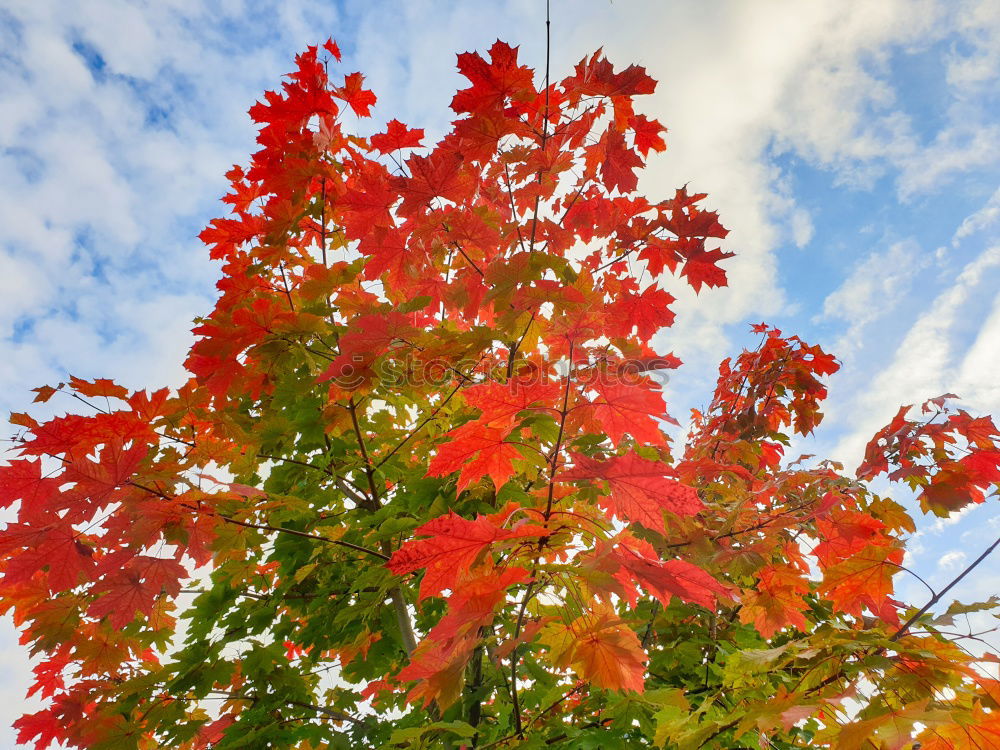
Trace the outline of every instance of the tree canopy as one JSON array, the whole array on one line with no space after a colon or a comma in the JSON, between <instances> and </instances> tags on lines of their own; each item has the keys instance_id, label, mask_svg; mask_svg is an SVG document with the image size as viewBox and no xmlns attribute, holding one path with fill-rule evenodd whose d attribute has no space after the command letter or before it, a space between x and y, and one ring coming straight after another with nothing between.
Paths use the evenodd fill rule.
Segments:
<instances>
[{"instance_id":1,"label":"tree canopy","mask_svg":"<svg viewBox=\"0 0 1000 750\"><path fill-rule=\"evenodd\" d=\"M998 658L966 650L953 618L998 602L944 606L951 585L914 604L897 601L894 588L914 521L902 504L871 489L880 474L917 492L923 511L945 516L998 491L1000 456L996 424L955 407L950 394L907 408L873 438L856 473L830 461L786 454L792 435L809 435L822 420L823 378L839 369L833 355L766 324L753 326L760 344L721 363L712 400L673 441L660 375L682 363L658 345L673 322L671 289L726 286L726 229L698 192L650 198L637 193L639 169L665 146L665 127L633 106L657 85L641 66L616 69L597 51L555 84L519 62L516 49L498 40L487 53L457 56L468 86L454 94L451 132L430 146L423 132L393 119L369 138L350 132L376 101L360 73L343 74L333 41L298 55L294 72L250 109L261 146L246 166L230 170L229 213L200 234L222 269L217 304L197 325L181 388L131 391L108 379L77 379L38 388L36 402L69 397L74 412L42 421L16 413L17 452L0 471L0 507L16 507L17 519L0 532L0 600L37 660L32 691L45 706L17 721L20 742L87 748L632 748L828 747L849 750L987 748L1000 746L1000 685L985 668Z\"/></svg>"}]
</instances>

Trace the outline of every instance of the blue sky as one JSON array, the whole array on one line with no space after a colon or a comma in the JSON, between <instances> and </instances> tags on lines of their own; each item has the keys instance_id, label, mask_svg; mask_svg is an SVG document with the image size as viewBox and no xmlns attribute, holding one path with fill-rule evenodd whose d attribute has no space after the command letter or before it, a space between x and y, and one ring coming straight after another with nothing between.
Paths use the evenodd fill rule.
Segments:
<instances>
[{"instance_id":1,"label":"blue sky","mask_svg":"<svg viewBox=\"0 0 1000 750\"><path fill-rule=\"evenodd\" d=\"M640 106L669 126L668 151L651 162L639 188L655 197L685 183L708 194L731 232L730 289L678 295L678 323L661 341L688 363L667 389L676 416L705 403L719 359L752 342L745 324L765 319L839 354L845 368L832 379L828 416L817 435L796 447L856 464L865 441L899 406L954 390L972 412L1000 414L1000 6L995 0L914 0L627 2L552 0L554 77L600 46L614 63L644 65L661 84ZM73 375L111 377L134 387L179 383L192 318L210 309L217 271L194 235L223 209L224 171L250 154L255 133L245 112L265 88L276 88L297 50L333 35L345 53L345 69L363 71L380 99L369 130L394 117L439 136L450 119L446 107L458 84L454 54L488 47L496 37L521 46L522 58L539 68L544 59L544 4L538 0L480 3L221 0L69 1L6 0L0 13L0 404L4 410L24 411L31 387ZM1000 533L996 501L946 521L924 519L909 562L933 583L947 580ZM9 621L0 622L0 724L20 713L28 666ZM975 599L1000 590L1000 577L984 568L957 593ZM901 579L903 597L923 601L918 583ZM15 747L12 733L0 727L0 747Z\"/></svg>"}]
</instances>

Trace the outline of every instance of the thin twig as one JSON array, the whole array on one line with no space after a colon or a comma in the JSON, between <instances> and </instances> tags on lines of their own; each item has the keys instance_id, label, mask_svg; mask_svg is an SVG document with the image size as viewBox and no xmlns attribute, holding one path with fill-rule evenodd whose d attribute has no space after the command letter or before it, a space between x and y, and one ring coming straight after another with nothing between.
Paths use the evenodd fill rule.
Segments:
<instances>
[{"instance_id":1,"label":"thin twig","mask_svg":"<svg viewBox=\"0 0 1000 750\"><path fill-rule=\"evenodd\" d=\"M934 596L919 610L906 621L888 640L895 641L902 637L911 626L949 591L991 554L1000 544L1000 536L989 547L944 588L940 592Z\"/></svg>"}]
</instances>

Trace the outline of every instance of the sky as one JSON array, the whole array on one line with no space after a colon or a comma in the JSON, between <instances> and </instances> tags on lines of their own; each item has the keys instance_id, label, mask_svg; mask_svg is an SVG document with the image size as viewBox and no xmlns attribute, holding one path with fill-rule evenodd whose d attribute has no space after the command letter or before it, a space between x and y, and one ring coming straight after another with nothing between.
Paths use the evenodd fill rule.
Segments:
<instances>
[{"instance_id":1,"label":"sky","mask_svg":"<svg viewBox=\"0 0 1000 750\"><path fill-rule=\"evenodd\" d=\"M678 323L658 340L687 363L665 389L675 417L707 403L719 359L754 343L747 324L764 320L838 355L844 368L831 379L825 420L813 437L796 442L795 449L857 465L866 441L903 405L953 391L970 412L1000 414L1000 6L995 0L751 0L733 1L552 0L552 76L556 80L599 46L618 68L639 63L660 83L654 95L637 100L637 108L668 126L668 150L651 160L638 189L655 199L686 183L709 198L727 228L729 288L693 294L674 287ZM461 84L455 54L488 48L497 37L520 47L521 59L541 70L545 54L544 2L537 0L352 2L327 0L5 0L0 6L0 410L25 411L34 386L77 377L110 377L133 388L180 384L193 318L211 310L219 270L195 237L208 220L224 213L225 171L254 151L255 130L245 111L289 71L295 53L332 35L344 52L344 73L360 69L379 98L369 130L394 117L437 138L448 128L450 97ZM997 499L949 519L922 518L906 561L934 586L948 581L1000 534ZM29 663L9 619L0 620L0 748L17 748L9 723L26 708ZM988 563L954 590L957 597L978 601L1000 591L1000 577ZM922 604L928 594L906 574L897 580L901 598Z\"/></svg>"}]
</instances>

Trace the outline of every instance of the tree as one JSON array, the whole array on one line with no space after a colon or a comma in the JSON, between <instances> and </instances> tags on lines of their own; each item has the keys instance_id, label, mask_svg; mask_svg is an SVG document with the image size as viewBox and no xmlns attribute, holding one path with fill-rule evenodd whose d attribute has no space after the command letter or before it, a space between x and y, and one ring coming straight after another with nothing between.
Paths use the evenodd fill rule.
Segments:
<instances>
[{"instance_id":1,"label":"tree","mask_svg":"<svg viewBox=\"0 0 1000 750\"><path fill-rule=\"evenodd\" d=\"M1 502L19 514L0 534L0 597L38 660L33 689L46 706L18 720L19 741L86 748L751 747L905 748L996 747L1000 739L999 686L949 628L957 613L993 608L998 600L932 612L952 586L911 607L892 597L912 519L899 503L874 493L868 482L883 473L918 492L923 509L941 515L984 500L1000 479L1000 454L995 423L934 398L913 418L906 407L874 438L855 477L833 462L785 458L790 433L809 434L821 420L822 378L839 367L832 355L762 323L758 347L722 363L712 403L693 419L685 444L672 447L663 428L670 418L655 375L681 363L650 340L673 321L669 285L725 286L724 229L701 195L684 189L656 202L637 194L637 169L665 146L663 126L632 108L656 84L640 66L617 71L598 51L555 85L540 84L507 43L457 57L470 86L455 93L453 130L429 149L422 133L395 120L368 139L347 132L348 113L367 118L375 99L359 73L328 75L341 56L333 41L303 53L286 81L249 111L261 130L250 166L229 171L231 216L214 220L201 236L223 268L216 307L198 323L186 365L192 377L179 390L130 391L105 378L38 388L36 402L67 394L91 409L42 421L16 413L17 454L0 471Z\"/></svg>"}]
</instances>

